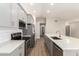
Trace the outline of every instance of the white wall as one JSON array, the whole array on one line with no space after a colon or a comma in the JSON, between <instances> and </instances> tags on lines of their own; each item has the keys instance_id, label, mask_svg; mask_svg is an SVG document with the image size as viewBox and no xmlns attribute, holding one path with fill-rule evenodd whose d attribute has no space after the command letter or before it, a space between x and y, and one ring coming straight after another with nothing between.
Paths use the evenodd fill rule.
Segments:
<instances>
[{"instance_id":1,"label":"white wall","mask_svg":"<svg viewBox=\"0 0 79 59\"><path fill-rule=\"evenodd\" d=\"M65 35L65 21L60 19L58 19L58 22L53 21L56 19L52 18L47 18L46 21L46 32L44 33L52 34L56 34L56 31L60 31L62 35Z\"/></svg>"},{"instance_id":2,"label":"white wall","mask_svg":"<svg viewBox=\"0 0 79 59\"><path fill-rule=\"evenodd\" d=\"M40 24L39 26L40 22L36 22L35 34L36 39L39 39L40 37Z\"/></svg>"},{"instance_id":3,"label":"white wall","mask_svg":"<svg viewBox=\"0 0 79 59\"><path fill-rule=\"evenodd\" d=\"M62 35L65 35L65 30L66 22L70 23L67 25L70 25L70 36L73 37L79 38L79 19L74 19L66 20L65 22L64 18L62 21L60 18L59 22L55 23L53 18L49 19L47 19L46 22L46 33L51 34L56 34L56 31L60 31Z\"/></svg>"}]
</instances>

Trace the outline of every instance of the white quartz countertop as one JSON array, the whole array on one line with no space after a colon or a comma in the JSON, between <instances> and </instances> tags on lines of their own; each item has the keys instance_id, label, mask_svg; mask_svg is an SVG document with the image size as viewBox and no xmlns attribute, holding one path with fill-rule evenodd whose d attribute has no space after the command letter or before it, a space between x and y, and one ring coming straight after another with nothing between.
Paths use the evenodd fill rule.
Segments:
<instances>
[{"instance_id":1,"label":"white quartz countertop","mask_svg":"<svg viewBox=\"0 0 79 59\"><path fill-rule=\"evenodd\" d=\"M45 34L49 39L50 39L61 48L61 49L66 50L68 49L69 51L69 49L72 50L74 49L77 50L79 49L79 39L71 37L63 36L61 36L61 40L55 40L51 38L51 36L55 36L57 35Z\"/></svg>"},{"instance_id":2,"label":"white quartz countertop","mask_svg":"<svg viewBox=\"0 0 79 59\"><path fill-rule=\"evenodd\" d=\"M4 43L0 44L0 54L8 54L12 52L23 43L24 43L24 40L10 40Z\"/></svg>"}]
</instances>

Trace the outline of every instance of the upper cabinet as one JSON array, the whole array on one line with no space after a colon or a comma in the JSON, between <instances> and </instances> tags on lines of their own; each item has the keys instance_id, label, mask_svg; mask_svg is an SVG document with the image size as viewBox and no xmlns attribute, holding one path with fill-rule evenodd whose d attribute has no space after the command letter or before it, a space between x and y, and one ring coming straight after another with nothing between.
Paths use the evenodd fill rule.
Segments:
<instances>
[{"instance_id":1,"label":"upper cabinet","mask_svg":"<svg viewBox=\"0 0 79 59\"><path fill-rule=\"evenodd\" d=\"M17 10L18 12L17 7L19 6L15 3L12 3L11 6L11 26L14 27L18 28L19 24L18 25L19 21L17 18Z\"/></svg>"},{"instance_id":2,"label":"upper cabinet","mask_svg":"<svg viewBox=\"0 0 79 59\"><path fill-rule=\"evenodd\" d=\"M15 3L0 3L0 26L3 27L3 26L6 27L12 27L15 28L13 27L18 28L18 24L17 15L17 6L19 6Z\"/></svg>"},{"instance_id":3,"label":"upper cabinet","mask_svg":"<svg viewBox=\"0 0 79 59\"><path fill-rule=\"evenodd\" d=\"M32 15L31 14L27 14L27 23L33 24L34 20Z\"/></svg>"},{"instance_id":4,"label":"upper cabinet","mask_svg":"<svg viewBox=\"0 0 79 59\"><path fill-rule=\"evenodd\" d=\"M17 9L18 10L17 13L18 20L21 20L25 22L26 24L27 22L27 14L26 14L24 9L23 8L19 3Z\"/></svg>"},{"instance_id":5,"label":"upper cabinet","mask_svg":"<svg viewBox=\"0 0 79 59\"><path fill-rule=\"evenodd\" d=\"M0 3L0 26L9 26L7 27L11 26L11 4L7 3Z\"/></svg>"},{"instance_id":6,"label":"upper cabinet","mask_svg":"<svg viewBox=\"0 0 79 59\"><path fill-rule=\"evenodd\" d=\"M21 4L18 4L17 11L18 9L17 14L17 19L22 21L26 23L26 29L27 27L27 14L25 10L24 9Z\"/></svg>"},{"instance_id":7,"label":"upper cabinet","mask_svg":"<svg viewBox=\"0 0 79 59\"><path fill-rule=\"evenodd\" d=\"M8 27L19 28L19 20L21 20L25 22L26 24L26 29L27 27L27 23L33 24L34 22L33 16L31 14L27 14L27 13L21 4L17 3L0 3L0 26L4 26Z\"/></svg>"},{"instance_id":8,"label":"upper cabinet","mask_svg":"<svg viewBox=\"0 0 79 59\"><path fill-rule=\"evenodd\" d=\"M25 22L26 24L27 22L27 15L25 11L21 5L17 3L0 3L0 26L4 27L2 26L8 27L19 28L19 20L21 20Z\"/></svg>"}]
</instances>

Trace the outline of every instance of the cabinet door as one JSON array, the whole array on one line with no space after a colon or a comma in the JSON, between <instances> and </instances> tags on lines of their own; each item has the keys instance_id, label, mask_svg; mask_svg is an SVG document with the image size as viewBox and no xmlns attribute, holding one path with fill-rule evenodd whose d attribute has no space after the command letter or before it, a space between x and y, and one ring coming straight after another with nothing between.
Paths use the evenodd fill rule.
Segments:
<instances>
[{"instance_id":1,"label":"cabinet door","mask_svg":"<svg viewBox=\"0 0 79 59\"><path fill-rule=\"evenodd\" d=\"M19 56L19 52L18 48L16 49L9 55L14 56Z\"/></svg>"},{"instance_id":2,"label":"cabinet door","mask_svg":"<svg viewBox=\"0 0 79 59\"><path fill-rule=\"evenodd\" d=\"M54 43L53 44L53 56L62 56L63 54L63 50Z\"/></svg>"},{"instance_id":3,"label":"cabinet door","mask_svg":"<svg viewBox=\"0 0 79 59\"><path fill-rule=\"evenodd\" d=\"M24 42L23 44L19 46L18 51L19 49L19 56L24 56Z\"/></svg>"},{"instance_id":4,"label":"cabinet door","mask_svg":"<svg viewBox=\"0 0 79 59\"><path fill-rule=\"evenodd\" d=\"M33 48L35 43L34 34L31 35L30 44L31 46L29 47Z\"/></svg>"},{"instance_id":5,"label":"cabinet door","mask_svg":"<svg viewBox=\"0 0 79 59\"><path fill-rule=\"evenodd\" d=\"M44 43L47 48L47 40L48 40L47 36L44 36L45 42Z\"/></svg>"},{"instance_id":6,"label":"cabinet door","mask_svg":"<svg viewBox=\"0 0 79 59\"><path fill-rule=\"evenodd\" d=\"M4 26L11 27L11 4L7 3L0 3L0 26Z\"/></svg>"},{"instance_id":7,"label":"cabinet door","mask_svg":"<svg viewBox=\"0 0 79 59\"><path fill-rule=\"evenodd\" d=\"M17 16L18 20L23 20L21 21L27 22L27 16L24 11L19 4L17 7L18 12L17 10Z\"/></svg>"},{"instance_id":8,"label":"cabinet door","mask_svg":"<svg viewBox=\"0 0 79 59\"><path fill-rule=\"evenodd\" d=\"M21 51L23 57L25 53L25 47L24 43L21 45L22 48Z\"/></svg>"},{"instance_id":9,"label":"cabinet door","mask_svg":"<svg viewBox=\"0 0 79 59\"><path fill-rule=\"evenodd\" d=\"M27 27L27 15L22 8L23 7L18 4L17 9L17 19L20 20L24 21L26 24L26 29Z\"/></svg>"},{"instance_id":10,"label":"cabinet door","mask_svg":"<svg viewBox=\"0 0 79 59\"><path fill-rule=\"evenodd\" d=\"M29 23L33 24L33 20L34 22L32 15L31 14L27 14L27 23Z\"/></svg>"},{"instance_id":11,"label":"cabinet door","mask_svg":"<svg viewBox=\"0 0 79 59\"><path fill-rule=\"evenodd\" d=\"M17 7L18 12L17 10L17 19L20 20L18 19L22 20L21 11L21 9L19 5Z\"/></svg>"},{"instance_id":12,"label":"cabinet door","mask_svg":"<svg viewBox=\"0 0 79 59\"><path fill-rule=\"evenodd\" d=\"M51 54L52 56L52 46L53 48L52 42L46 35L45 37L45 45L47 48L50 56Z\"/></svg>"},{"instance_id":13,"label":"cabinet door","mask_svg":"<svg viewBox=\"0 0 79 59\"><path fill-rule=\"evenodd\" d=\"M17 10L18 12L17 7L19 6L15 3L12 3L11 6L11 26L14 27L18 28L19 26L19 20L17 18Z\"/></svg>"},{"instance_id":14,"label":"cabinet door","mask_svg":"<svg viewBox=\"0 0 79 59\"><path fill-rule=\"evenodd\" d=\"M52 49L53 45L51 39L48 39L48 47L49 53L52 57Z\"/></svg>"},{"instance_id":15,"label":"cabinet door","mask_svg":"<svg viewBox=\"0 0 79 59\"><path fill-rule=\"evenodd\" d=\"M24 56L24 43L22 44L13 51L10 55L13 56Z\"/></svg>"}]
</instances>

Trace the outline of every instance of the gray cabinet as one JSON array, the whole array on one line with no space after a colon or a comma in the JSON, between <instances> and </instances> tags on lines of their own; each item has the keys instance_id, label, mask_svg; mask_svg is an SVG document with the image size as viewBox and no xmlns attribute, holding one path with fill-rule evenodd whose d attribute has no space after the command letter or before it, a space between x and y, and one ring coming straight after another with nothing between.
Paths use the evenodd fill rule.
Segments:
<instances>
[{"instance_id":1,"label":"gray cabinet","mask_svg":"<svg viewBox=\"0 0 79 59\"><path fill-rule=\"evenodd\" d=\"M53 53L52 51L53 55L54 56L63 56L63 50L53 42Z\"/></svg>"},{"instance_id":2,"label":"gray cabinet","mask_svg":"<svg viewBox=\"0 0 79 59\"><path fill-rule=\"evenodd\" d=\"M45 37L45 45L48 50L50 56L54 55L51 53L53 52L52 48L53 48L52 44L53 44L51 40L46 36Z\"/></svg>"},{"instance_id":3,"label":"gray cabinet","mask_svg":"<svg viewBox=\"0 0 79 59\"><path fill-rule=\"evenodd\" d=\"M30 44L31 46L29 47L33 48L35 44L35 35L34 33L31 37Z\"/></svg>"},{"instance_id":4,"label":"gray cabinet","mask_svg":"<svg viewBox=\"0 0 79 59\"><path fill-rule=\"evenodd\" d=\"M48 50L50 56L62 56L63 54L63 50L50 39L46 36L44 37L45 39L45 45Z\"/></svg>"},{"instance_id":5,"label":"gray cabinet","mask_svg":"<svg viewBox=\"0 0 79 59\"><path fill-rule=\"evenodd\" d=\"M31 48L33 48L35 44L35 34L34 34L30 35L30 37L28 36L27 35L23 37L23 40L27 41L25 43L25 50L26 48L25 53L25 55L27 55L31 52Z\"/></svg>"},{"instance_id":6,"label":"gray cabinet","mask_svg":"<svg viewBox=\"0 0 79 59\"><path fill-rule=\"evenodd\" d=\"M27 35L32 35L33 33L32 29L33 31L33 24L28 23L27 26Z\"/></svg>"}]
</instances>

